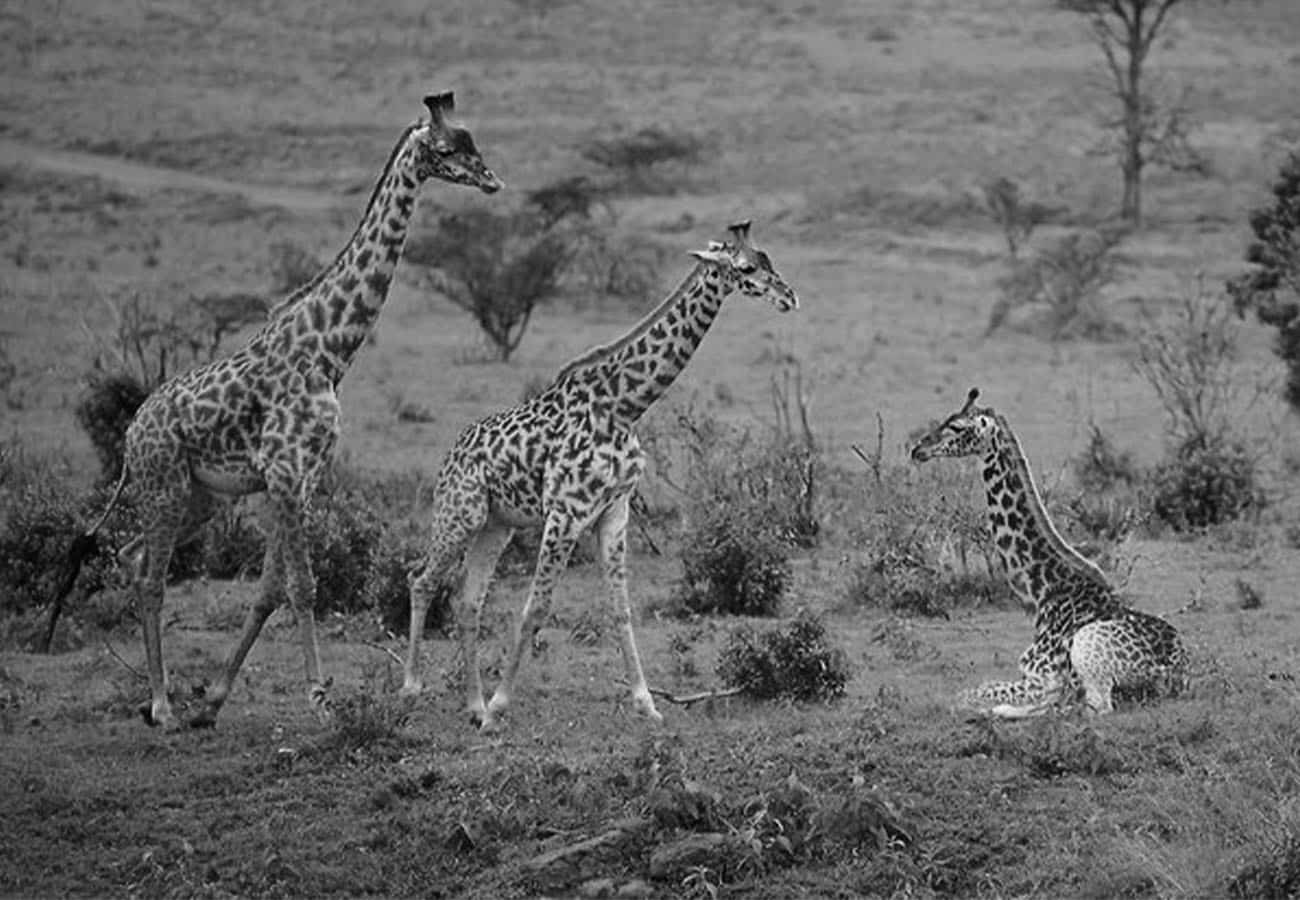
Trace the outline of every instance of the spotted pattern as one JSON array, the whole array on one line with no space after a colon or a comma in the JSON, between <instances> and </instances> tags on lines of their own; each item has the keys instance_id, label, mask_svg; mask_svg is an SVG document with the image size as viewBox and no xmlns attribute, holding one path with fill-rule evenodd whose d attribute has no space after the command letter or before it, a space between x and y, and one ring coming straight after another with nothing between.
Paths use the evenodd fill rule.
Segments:
<instances>
[{"instance_id":1,"label":"spotted pattern","mask_svg":"<svg viewBox=\"0 0 1300 900\"><path fill-rule=\"evenodd\" d=\"M453 104L449 94L426 98L431 117L408 127L396 143L351 240L329 266L271 310L266 324L233 354L168 380L145 400L126 432L124 471L113 502L129 487L139 510L143 561L136 583L152 696L146 720L172 729L179 724L169 704L162 657L160 616L164 597L164 578L175 542L210 516L215 495L237 496L264 491L268 496L268 535L262 587L236 646L230 651L218 679L189 725L211 725L228 694L233 680L269 614L287 597L295 609L303 648L309 695L318 706L324 692L312 613L314 589L303 526L306 504L336 445L340 429L338 385L375 324L387 296L421 184L430 178L494 191L502 185L481 160L467 131L445 119Z\"/></svg>"},{"instance_id":2,"label":"spotted pattern","mask_svg":"<svg viewBox=\"0 0 1300 900\"><path fill-rule=\"evenodd\" d=\"M645 456L632 428L674 381L700 344L728 295L736 293L767 300L783 311L797 307L797 298L766 257L749 245L747 224L733 227L730 241L697 253L698 266L668 298L620 339L587 352L564 367L551 384L530 400L472 424L462 432L442 466L435 488L435 507L426 557L411 587L412 616L403 691L417 694L422 688L419 655L424 620L435 587L463 555L465 575L455 607L466 670L466 706L478 726L489 729L510 701L523 653L548 614L553 587L582 531L594 527L632 699L638 711L656 721L660 718L647 687L634 640L625 566L625 538L629 498L645 468ZM541 524L542 538L536 568L500 682L489 704L484 703L477 644L482 608L495 562L516 528Z\"/></svg>"},{"instance_id":3,"label":"spotted pattern","mask_svg":"<svg viewBox=\"0 0 1300 900\"><path fill-rule=\"evenodd\" d=\"M1006 418L991 409L973 407L977 392L972 391L965 407L923 436L911 451L918 463L937 457L980 456L992 540L1014 592L1035 617L1035 639L1020 657L1021 681L988 682L958 695L958 705L1012 718L1037 714L1083 691L1089 707L1098 713L1112 710L1112 688L1177 690L1185 677L1186 653L1176 628L1161 618L1127 607L1101 570L1064 540L1049 518L1020 445Z\"/></svg>"}]
</instances>

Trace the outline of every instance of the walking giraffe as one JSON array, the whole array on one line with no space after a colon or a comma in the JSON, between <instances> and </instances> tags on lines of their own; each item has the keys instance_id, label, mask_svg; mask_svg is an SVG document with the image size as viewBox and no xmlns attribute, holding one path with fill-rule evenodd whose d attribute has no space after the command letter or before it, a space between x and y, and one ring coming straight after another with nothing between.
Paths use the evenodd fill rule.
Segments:
<instances>
[{"instance_id":1,"label":"walking giraffe","mask_svg":"<svg viewBox=\"0 0 1300 900\"><path fill-rule=\"evenodd\" d=\"M1012 588L1025 606L1035 613L1035 639L1019 660L1024 678L1015 682L988 682L959 694L958 705L1011 719L1040 714L1082 686L1088 706L1097 714L1112 711L1112 689L1180 686L1185 676L1186 654L1178 631L1163 619L1126 607L1099 567L1063 540L1047 513L1020 444L1005 417L990 408L977 408L978 389L971 389L964 407L925 434L911 450L912 459L919 463L937 457L981 456L992 537Z\"/></svg>"},{"instance_id":2,"label":"walking giraffe","mask_svg":"<svg viewBox=\"0 0 1300 900\"><path fill-rule=\"evenodd\" d=\"M119 556L144 548L134 581L152 696L145 720L172 730L180 725L170 705L162 653L160 621L166 571L176 542L210 518L214 496L267 493L269 521L261 589L214 685L206 691L202 708L187 721L192 726L213 725L244 659L268 617L287 595L299 624L310 702L323 713L327 683L322 679L313 614L315 588L304 530L304 509L333 452L340 431L337 387L377 320L387 296L420 187L431 178L495 192L504 185L483 162L469 132L446 118L453 108L451 92L425 97L429 117L405 128L377 181L357 230L333 262L271 310L267 323L235 353L166 381L145 400L127 429L123 470L108 507L95 526L78 540L73 552L83 558L94 546L94 537L130 482L142 533Z\"/></svg>"},{"instance_id":3,"label":"walking giraffe","mask_svg":"<svg viewBox=\"0 0 1300 900\"><path fill-rule=\"evenodd\" d=\"M699 262L682 283L628 333L571 361L539 395L467 427L453 446L437 478L430 543L421 568L412 585L410 630L403 691L410 695L422 690L418 655L426 613L439 578L464 554L465 572L455 610L464 663L468 713L481 729L491 729L509 704L523 653L548 613L553 587L582 531L593 525L634 707L650 720L661 720L646 683L634 639L625 563L629 498L644 468L644 455L633 430L637 422L676 379L702 341L725 300L733 292L766 300L783 312L798 308L797 296L775 270L767 254L750 243L748 221L730 227L728 240L691 253ZM485 707L477 648L482 609L495 564L516 528L541 524L543 529L534 577L519 618L504 672L491 700Z\"/></svg>"}]
</instances>

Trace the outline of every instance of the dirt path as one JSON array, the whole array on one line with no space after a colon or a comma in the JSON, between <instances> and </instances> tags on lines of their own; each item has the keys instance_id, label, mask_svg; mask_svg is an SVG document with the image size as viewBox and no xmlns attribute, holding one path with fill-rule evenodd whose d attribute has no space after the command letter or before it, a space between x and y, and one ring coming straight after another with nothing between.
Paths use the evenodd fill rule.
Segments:
<instances>
[{"instance_id":1,"label":"dirt path","mask_svg":"<svg viewBox=\"0 0 1300 900\"><path fill-rule=\"evenodd\" d=\"M161 189L178 189L240 196L255 205L280 207L294 212L315 213L329 210L339 202L339 197L310 190L244 183L134 162L125 159L75 151L52 149L7 139L0 139L0 165L21 165L74 175L93 176L115 182L128 189L146 192Z\"/></svg>"}]
</instances>

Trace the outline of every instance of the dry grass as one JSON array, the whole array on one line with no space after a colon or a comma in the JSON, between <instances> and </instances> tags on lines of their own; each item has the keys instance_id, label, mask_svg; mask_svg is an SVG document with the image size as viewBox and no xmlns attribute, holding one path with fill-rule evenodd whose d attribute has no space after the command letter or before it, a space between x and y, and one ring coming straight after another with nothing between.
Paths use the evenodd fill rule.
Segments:
<instances>
[{"instance_id":1,"label":"dry grass","mask_svg":"<svg viewBox=\"0 0 1300 900\"><path fill-rule=\"evenodd\" d=\"M687 270L686 254L743 217L803 300L790 317L738 301L722 315L671 398L715 398L718 415L746 423L767 407L770 369L789 355L803 360L814 422L830 463L861 473L849 444L872 446L882 418L887 460L901 461L904 435L953 409L972 384L1012 420L1045 487L1059 485L1095 425L1147 467L1163 452L1160 400L1132 369L1133 342L1046 341L1013 329L982 338L1003 269L1003 235L979 210L980 185L1005 174L1063 214L1023 249L1099 223L1118 205L1117 167L1087 155L1103 105L1095 51L1075 16L1021 0L809 4L572 1L526 16L508 0L446 7L402 0L374 11L338 2L244 6L215 15L201 3L18 2L5 10L0 151L0 340L11 403L0 425L36 454L56 449L91 474L94 456L70 414L111 301L262 291L273 281L278 241L327 260L350 232L377 165L428 89L451 88L489 163L520 192L589 170L578 149L590 140L649 127L698 136L705 148L677 193L612 200L611 246L646 239L674 249L656 275L667 285ZM809 708L722 701L666 712L687 775L735 801L774 793L792 773L819 796L867 789L892 804L915 838L908 847L808 854L740 882L747 896L1220 897L1270 857L1297 828L1297 552L1280 538L1297 513L1284 480L1266 518L1188 541L1127 541L1124 562L1136 605L1174 618L1198 659L1192 692L1163 706L1124 708L1112 718L977 726L946 711L953 690L1012 672L1031 625L1019 612L960 608L948 621L905 620L842 605L860 501L848 492L827 523L828 541L796 559L790 607L825 613L856 674L838 706ZM0 894L535 896L524 860L645 811L648 732L629 717L614 648L569 637L602 592L593 570L570 571L504 737L489 741L468 730L450 692L438 691L408 711L388 694L372 622L333 619L323 631L325 661L358 720L340 752L304 709L293 626L277 617L255 649L217 731L162 737L133 718L142 689L92 634L81 649L52 657L0 652ZM1155 172L1145 186L1149 228L1125 241L1115 279L1095 300L1107 319L1130 327L1199 270L1211 285L1240 269L1245 213L1259 203L1296 131L1294 80L1300 16L1289 0L1258 0L1248 11L1187 3L1151 62L1166 79L1184 85L1213 174L1197 180ZM505 405L586 347L619 335L640 313L621 304L560 304L537 315L511 364L454 365L477 337L470 317L399 276L377 335L344 384L345 453L360 466L431 473L464 423ZM252 586L189 583L169 591L167 641L178 687L210 677ZM676 626L646 620L638 631L652 684L681 693L710 686L724 628L701 627L684 649ZM646 608L664 600L682 571L673 548L632 560L634 598ZM657 832L592 871L621 883L644 876ZM489 631L500 643L526 586L513 575L496 587ZM1295 445L1297 425L1270 400L1251 412L1274 446ZM1269 364L1268 333L1246 322L1239 347L1243 369ZM468 200L448 187L430 187L418 226ZM428 683L455 669L450 643L433 641ZM140 668L139 637L128 627L109 636L124 660ZM1243 610L1233 585L1245 574L1265 602ZM703 875L690 884L655 883L661 897L716 883Z\"/></svg>"}]
</instances>

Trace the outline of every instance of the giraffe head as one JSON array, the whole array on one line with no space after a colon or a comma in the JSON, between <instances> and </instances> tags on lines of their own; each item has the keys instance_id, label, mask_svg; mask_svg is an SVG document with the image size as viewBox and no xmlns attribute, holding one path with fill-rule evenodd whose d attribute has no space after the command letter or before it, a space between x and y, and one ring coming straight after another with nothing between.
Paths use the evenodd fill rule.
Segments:
<instances>
[{"instance_id":1,"label":"giraffe head","mask_svg":"<svg viewBox=\"0 0 1300 900\"><path fill-rule=\"evenodd\" d=\"M975 402L979 395L979 388L971 388L964 405L959 411L949 416L922 436L913 447L910 454L914 462L924 462L936 457L960 457L985 454L991 450L998 428L998 423L991 409L975 407Z\"/></svg>"},{"instance_id":2,"label":"giraffe head","mask_svg":"<svg viewBox=\"0 0 1300 900\"><path fill-rule=\"evenodd\" d=\"M767 301L783 313L798 308L798 298L794 291L774 268L767 253L755 247L749 240L750 221L745 221L729 226L729 239L724 242L711 241L705 251L691 251L691 255L705 263L717 266L727 292L736 291L746 296Z\"/></svg>"},{"instance_id":3,"label":"giraffe head","mask_svg":"<svg viewBox=\"0 0 1300 900\"><path fill-rule=\"evenodd\" d=\"M504 182L489 169L479 154L472 136L468 130L448 120L447 116L454 110L454 98L451 92L425 96L424 103L429 112L429 119L415 124L411 132L415 158L415 175L420 181L435 178L455 184L477 187L485 193L493 193L504 187Z\"/></svg>"}]
</instances>

